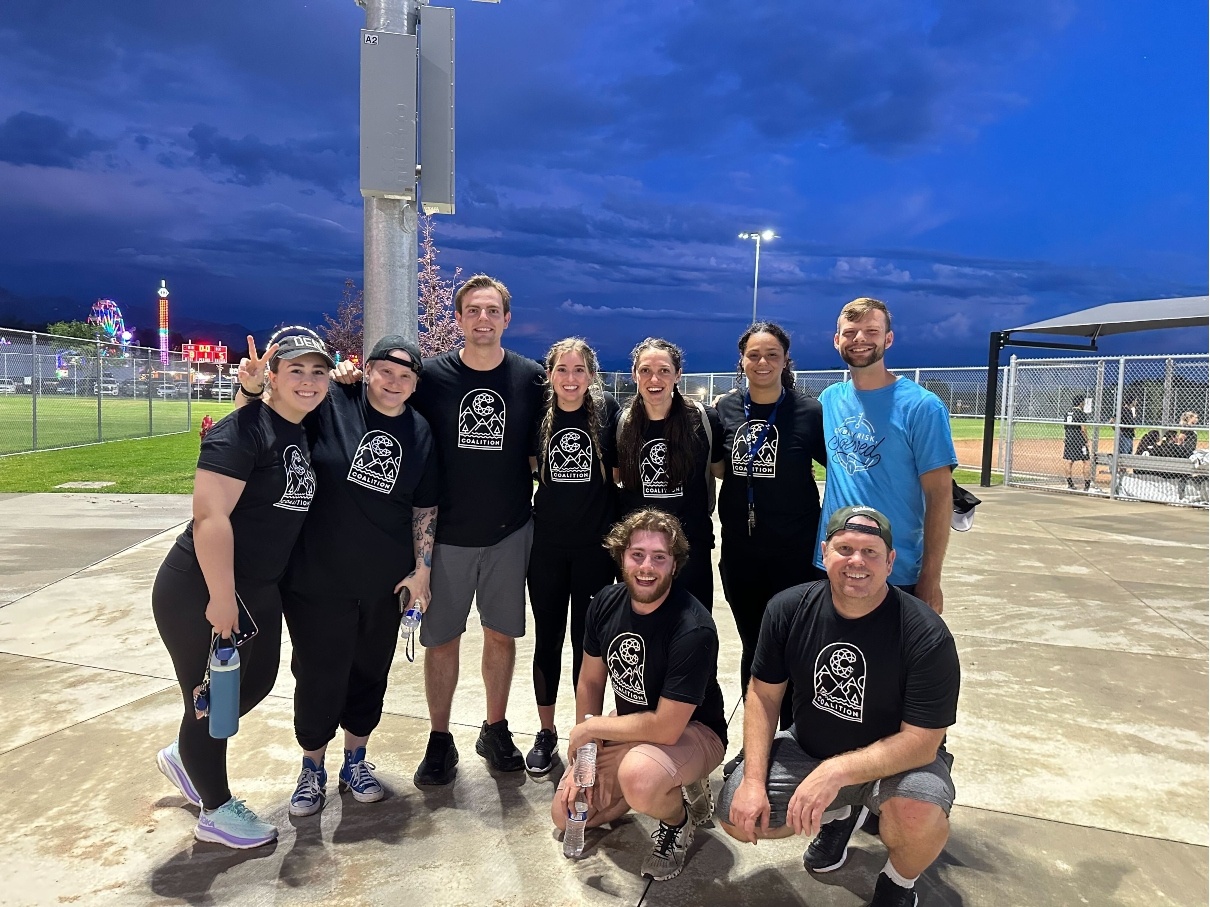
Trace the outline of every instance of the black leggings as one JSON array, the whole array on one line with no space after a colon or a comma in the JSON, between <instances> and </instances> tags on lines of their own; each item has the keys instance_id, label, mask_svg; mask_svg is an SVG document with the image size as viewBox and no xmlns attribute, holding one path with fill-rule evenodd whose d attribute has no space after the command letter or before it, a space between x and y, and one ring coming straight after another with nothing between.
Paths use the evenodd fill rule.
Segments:
<instances>
[{"instance_id":1,"label":"black leggings","mask_svg":"<svg viewBox=\"0 0 1210 907\"><path fill-rule=\"evenodd\" d=\"M614 561L601 545L573 548L562 548L537 538L532 548L526 580L534 619L533 682L537 706L554 706L560 683L563 651L570 600L573 692L579 677L582 660L586 613L590 599L601 589L615 582L617 578Z\"/></svg>"},{"instance_id":2,"label":"black leggings","mask_svg":"<svg viewBox=\"0 0 1210 907\"><path fill-rule=\"evenodd\" d=\"M769 599L779 592L793 586L823 578L826 574L813 566L811 556L812 541L804 542L801 549L775 550L742 542L738 543L724 534L722 543L720 570L724 593L733 614L742 646L740 665L742 692L746 696L753 658L763 618ZM781 707L780 728L785 730L793 723L793 691L791 683L787 688Z\"/></svg>"},{"instance_id":3,"label":"black leggings","mask_svg":"<svg viewBox=\"0 0 1210 907\"><path fill-rule=\"evenodd\" d=\"M170 655L183 698L184 712L178 734L180 756L187 774L201 796L204 807L212 810L231 799L226 766L227 740L209 736L209 718L196 719L193 704L194 689L202 683L209 657L213 629L204 614L210 598L206 584L194 554L174 545L158 571L152 591L152 609L157 628ZM240 716L247 714L270 693L277 675L281 641L281 602L277 586L236 581L239 593L257 625L259 633L240 647Z\"/></svg>"},{"instance_id":4,"label":"black leggings","mask_svg":"<svg viewBox=\"0 0 1210 907\"><path fill-rule=\"evenodd\" d=\"M707 539L690 539L690 553L688 563L678 572L673 585L678 585L699 601L708 611L712 611L714 588L713 561L713 549Z\"/></svg>"},{"instance_id":5,"label":"black leggings","mask_svg":"<svg viewBox=\"0 0 1210 907\"><path fill-rule=\"evenodd\" d=\"M380 722L390 669L397 645L401 616L397 597L393 593L375 598L347 599L307 594L283 588L283 609L293 648L291 669L296 682L294 701L294 722L296 739L304 752L325 748L341 726L356 737L369 736Z\"/></svg>"}]
</instances>

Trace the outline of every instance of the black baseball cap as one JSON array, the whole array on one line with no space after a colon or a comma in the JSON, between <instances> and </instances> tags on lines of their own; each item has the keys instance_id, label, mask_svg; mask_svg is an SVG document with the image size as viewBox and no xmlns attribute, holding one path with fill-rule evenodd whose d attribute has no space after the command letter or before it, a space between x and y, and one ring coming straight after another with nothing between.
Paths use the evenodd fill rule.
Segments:
<instances>
[{"instance_id":1,"label":"black baseball cap","mask_svg":"<svg viewBox=\"0 0 1210 907\"><path fill-rule=\"evenodd\" d=\"M401 335L387 335L378 341L372 349L366 361L387 361L410 368L418 377L422 369L422 358L418 345ZM407 354L408 359L395 355L393 351L401 351Z\"/></svg>"},{"instance_id":2,"label":"black baseball cap","mask_svg":"<svg viewBox=\"0 0 1210 907\"><path fill-rule=\"evenodd\" d=\"M829 540L836 534L844 530L850 530L878 536L884 540L888 549L893 549L890 521L885 515L873 508L865 505L854 505L838 509L830 517L826 526L825 540ZM863 517L873 521L876 525L872 526L862 522L855 522L854 517Z\"/></svg>"},{"instance_id":3,"label":"black baseball cap","mask_svg":"<svg viewBox=\"0 0 1210 907\"><path fill-rule=\"evenodd\" d=\"M284 337L277 341L278 347L273 359L293 359L309 354L318 354L327 362L329 368L335 368L335 363L326 346L322 340L305 334L297 334Z\"/></svg>"}]
</instances>

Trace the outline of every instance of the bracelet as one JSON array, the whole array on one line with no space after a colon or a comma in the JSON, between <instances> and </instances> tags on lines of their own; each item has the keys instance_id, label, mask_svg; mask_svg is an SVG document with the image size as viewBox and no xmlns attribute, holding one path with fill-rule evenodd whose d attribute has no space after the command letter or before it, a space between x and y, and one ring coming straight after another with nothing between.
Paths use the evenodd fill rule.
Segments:
<instances>
[{"instance_id":1,"label":"bracelet","mask_svg":"<svg viewBox=\"0 0 1210 907\"><path fill-rule=\"evenodd\" d=\"M246 397L250 399L258 399L263 395L264 389L262 385L262 389L254 393L250 392L241 384L240 387L240 392Z\"/></svg>"}]
</instances>

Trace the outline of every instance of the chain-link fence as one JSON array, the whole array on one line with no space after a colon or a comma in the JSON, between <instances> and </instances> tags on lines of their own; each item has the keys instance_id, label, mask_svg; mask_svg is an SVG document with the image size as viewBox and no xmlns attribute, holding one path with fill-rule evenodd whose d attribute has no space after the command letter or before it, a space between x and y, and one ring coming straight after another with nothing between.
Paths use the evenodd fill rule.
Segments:
<instances>
[{"instance_id":1,"label":"chain-link fence","mask_svg":"<svg viewBox=\"0 0 1210 907\"><path fill-rule=\"evenodd\" d=\"M230 383L195 381L189 364L176 351L162 358L159 350L112 343L105 339L89 340L0 328L0 455L188 431L191 424L191 400L202 393L230 397Z\"/></svg>"},{"instance_id":2,"label":"chain-link fence","mask_svg":"<svg viewBox=\"0 0 1210 907\"><path fill-rule=\"evenodd\" d=\"M935 393L948 408L951 416L951 426L960 466L977 470L981 468L987 369L979 367L954 367L948 368L896 369L894 373L914 381ZM707 403L738 387L736 373L696 373L683 375L679 387L687 398ZM799 371L795 373L797 387L809 396L817 398L825 387L849 379L848 370ZM623 405L638 392L631 374L623 372L607 372L601 375L604 385ZM1003 461L1003 446L998 422L996 444L993 449L993 468L999 470ZM1001 368L997 412L1002 416L1006 368Z\"/></svg>"},{"instance_id":3,"label":"chain-link fence","mask_svg":"<svg viewBox=\"0 0 1210 907\"><path fill-rule=\"evenodd\" d=\"M1186 355L1034 360L1010 359L1007 380L1008 402L1005 423L1007 442L1005 478L1007 484L1207 507L1207 432L1197 430L1210 412L1209 358L1204 354Z\"/></svg>"}]
</instances>

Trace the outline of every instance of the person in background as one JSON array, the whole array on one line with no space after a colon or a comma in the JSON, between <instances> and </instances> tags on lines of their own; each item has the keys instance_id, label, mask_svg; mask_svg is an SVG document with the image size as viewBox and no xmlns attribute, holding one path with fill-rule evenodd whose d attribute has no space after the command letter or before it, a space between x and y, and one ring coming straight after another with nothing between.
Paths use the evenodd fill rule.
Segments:
<instances>
[{"instance_id":1,"label":"person in background","mask_svg":"<svg viewBox=\"0 0 1210 907\"><path fill-rule=\"evenodd\" d=\"M1089 472L1089 453L1087 431L1084 425L1087 421L1084 405L1087 398L1085 394L1078 394L1073 397L1072 408L1065 416L1063 458L1066 462L1066 480L1068 489L1076 489L1073 471L1076 463L1082 463L1083 490L1087 492L1090 488L1091 480Z\"/></svg>"},{"instance_id":2,"label":"person in background","mask_svg":"<svg viewBox=\"0 0 1210 907\"><path fill-rule=\"evenodd\" d=\"M534 537L527 582L534 623L533 685L541 727L525 760L527 772L538 777L550 772L558 745L555 712L570 608L573 692L580 675L586 612L593 594L616 580L615 564L603 545L603 538L616 516L616 490L612 477L618 404L601 388L597 356L585 340L570 337L554 344L546 354L546 401L539 429L535 471L539 480L534 498Z\"/></svg>"},{"instance_id":3,"label":"person in background","mask_svg":"<svg viewBox=\"0 0 1210 907\"><path fill-rule=\"evenodd\" d=\"M333 361L322 342L311 336L286 336L267 350L268 372L264 379L272 390L271 398L231 413L218 422L201 442L193 496L193 516L161 565L151 593L155 623L169 653L182 694L184 709L177 740L157 754L157 765L187 800L201 808L194 837L240 849L268 844L277 838L277 828L263 821L229 790L226 762L227 740L210 737L208 711L199 707L211 649L219 636L240 643L240 715L246 714L267 696L275 681L279 664L282 606L278 585L315 493L315 475L311 467L309 442L300 423L325 400ZM239 392L254 399L264 391L264 385L244 388ZM256 346L249 336L250 355L256 359Z\"/></svg>"},{"instance_id":4,"label":"person in background","mask_svg":"<svg viewBox=\"0 0 1210 907\"><path fill-rule=\"evenodd\" d=\"M614 476L621 488L621 510L623 514L651 506L677 515L690 544L688 563L678 573L676 583L690 592L708 611L712 608L714 585L711 554L714 544L712 515L715 497L715 479L712 467L722 461L722 432L716 411L699 403L685 400L677 385L681 377L684 354L678 346L659 338L646 338L631 351L632 374L637 386L637 394L620 413L617 435L617 469Z\"/></svg>"},{"instance_id":5,"label":"person in background","mask_svg":"<svg viewBox=\"0 0 1210 907\"><path fill-rule=\"evenodd\" d=\"M1141 421L1137 398L1129 395L1124 401L1119 418L1120 426L1118 448L1118 453L1131 454L1134 448L1135 428Z\"/></svg>"}]
</instances>

